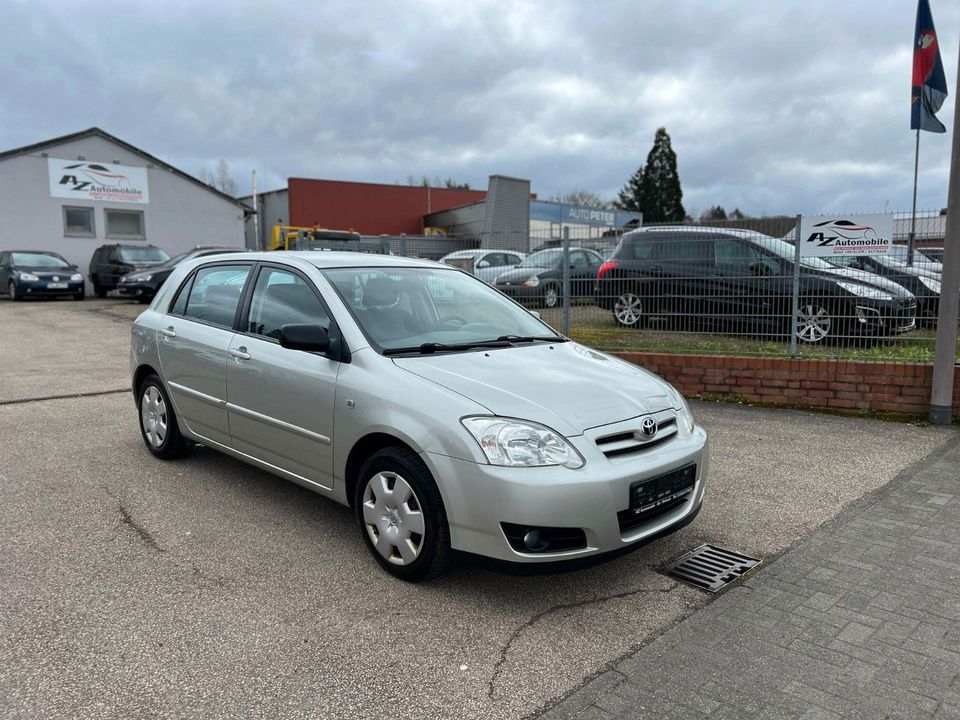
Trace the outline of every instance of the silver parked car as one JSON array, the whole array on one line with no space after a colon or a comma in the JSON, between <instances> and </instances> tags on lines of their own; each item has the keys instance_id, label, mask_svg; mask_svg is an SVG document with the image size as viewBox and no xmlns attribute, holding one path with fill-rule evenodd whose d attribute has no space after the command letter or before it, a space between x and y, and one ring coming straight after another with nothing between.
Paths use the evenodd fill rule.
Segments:
<instances>
[{"instance_id":1,"label":"silver parked car","mask_svg":"<svg viewBox=\"0 0 960 720\"><path fill-rule=\"evenodd\" d=\"M476 249L456 251L440 258L440 262L451 265L474 275L485 282L492 284L500 274L516 267L526 258L526 254L518 251L492 250L483 250Z\"/></svg>"},{"instance_id":2,"label":"silver parked car","mask_svg":"<svg viewBox=\"0 0 960 720\"><path fill-rule=\"evenodd\" d=\"M455 549L513 563L572 563L633 548L686 525L700 510L707 467L706 434L694 421L683 397L665 381L633 365L567 340L519 305L473 277L438 263L377 255L336 252L270 252L214 256L180 263L132 328L131 367L142 436L149 451L163 460L183 455L191 443L203 443L354 508L363 539L384 569L410 581L442 571Z\"/></svg>"}]
</instances>

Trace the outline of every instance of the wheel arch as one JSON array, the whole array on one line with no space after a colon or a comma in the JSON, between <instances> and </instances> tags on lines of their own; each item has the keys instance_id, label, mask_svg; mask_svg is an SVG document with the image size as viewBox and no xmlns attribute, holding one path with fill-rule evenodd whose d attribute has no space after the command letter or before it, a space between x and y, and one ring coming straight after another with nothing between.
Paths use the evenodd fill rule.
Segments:
<instances>
[{"instance_id":1,"label":"wheel arch","mask_svg":"<svg viewBox=\"0 0 960 720\"><path fill-rule=\"evenodd\" d=\"M372 432L362 437L355 442L348 455L344 468L344 478L347 503L351 508L355 508L355 497L357 484L359 480L359 472L363 464L370 456L378 451L388 447L403 447L419 455L419 450L398 436L383 432Z\"/></svg>"}]
</instances>

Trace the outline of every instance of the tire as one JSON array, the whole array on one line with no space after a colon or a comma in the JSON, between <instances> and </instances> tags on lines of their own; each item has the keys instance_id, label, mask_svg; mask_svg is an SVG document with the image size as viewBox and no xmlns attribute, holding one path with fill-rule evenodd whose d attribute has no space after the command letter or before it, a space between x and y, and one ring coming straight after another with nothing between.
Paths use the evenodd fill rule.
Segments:
<instances>
[{"instance_id":1,"label":"tire","mask_svg":"<svg viewBox=\"0 0 960 720\"><path fill-rule=\"evenodd\" d=\"M99 284L98 282L94 281L93 283L94 293L97 298L104 298L107 296L108 290Z\"/></svg>"},{"instance_id":2,"label":"tire","mask_svg":"<svg viewBox=\"0 0 960 720\"><path fill-rule=\"evenodd\" d=\"M558 285L554 283L548 283L545 287L541 296L541 303L544 308L554 308L559 307L562 303L561 291Z\"/></svg>"},{"instance_id":3,"label":"tire","mask_svg":"<svg viewBox=\"0 0 960 720\"><path fill-rule=\"evenodd\" d=\"M452 557L448 525L442 500L435 482L426 466L417 454L405 447L388 447L373 454L361 467L354 502L361 534L370 552L384 570L400 579L415 582L439 575L449 567Z\"/></svg>"},{"instance_id":4,"label":"tire","mask_svg":"<svg viewBox=\"0 0 960 720\"><path fill-rule=\"evenodd\" d=\"M147 449L156 457L166 460L174 459L185 455L189 449L189 445L180 433L174 409L161 380L157 375L153 374L144 379L138 390L137 400L140 430Z\"/></svg>"},{"instance_id":5,"label":"tire","mask_svg":"<svg viewBox=\"0 0 960 720\"><path fill-rule=\"evenodd\" d=\"M619 293L613 303L612 312L614 320L618 325L625 327L639 327L645 323L646 317L644 313L644 305L642 297L631 289Z\"/></svg>"},{"instance_id":6,"label":"tire","mask_svg":"<svg viewBox=\"0 0 960 720\"><path fill-rule=\"evenodd\" d=\"M18 301L22 299L22 297L17 291L15 283L11 280L8 284L8 296L11 301Z\"/></svg>"},{"instance_id":7,"label":"tire","mask_svg":"<svg viewBox=\"0 0 960 720\"><path fill-rule=\"evenodd\" d=\"M81 292L74 294L73 299L77 301L84 301L85 299L85 293L86 292L82 291Z\"/></svg>"},{"instance_id":8,"label":"tire","mask_svg":"<svg viewBox=\"0 0 960 720\"><path fill-rule=\"evenodd\" d=\"M813 298L800 298L797 321L797 342L808 344L821 344L834 337L837 332L837 321L830 309L823 301Z\"/></svg>"}]
</instances>

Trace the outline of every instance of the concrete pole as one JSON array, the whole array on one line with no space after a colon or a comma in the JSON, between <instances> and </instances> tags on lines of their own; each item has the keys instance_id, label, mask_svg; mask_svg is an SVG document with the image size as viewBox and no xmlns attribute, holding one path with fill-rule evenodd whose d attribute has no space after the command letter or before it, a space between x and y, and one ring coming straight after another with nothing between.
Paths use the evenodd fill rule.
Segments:
<instances>
[{"instance_id":1,"label":"concrete pole","mask_svg":"<svg viewBox=\"0 0 960 720\"><path fill-rule=\"evenodd\" d=\"M948 197L942 279L939 305L935 356L929 416L930 421L936 424L950 424L952 420L952 409L956 354L958 312L960 308L960 105L960 56L958 56L958 69L955 102L950 175Z\"/></svg>"}]
</instances>

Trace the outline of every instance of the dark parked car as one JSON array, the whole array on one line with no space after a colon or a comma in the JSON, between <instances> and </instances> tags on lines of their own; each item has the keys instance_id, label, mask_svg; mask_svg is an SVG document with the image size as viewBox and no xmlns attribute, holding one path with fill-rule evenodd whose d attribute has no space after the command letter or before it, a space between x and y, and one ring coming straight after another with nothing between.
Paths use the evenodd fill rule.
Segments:
<instances>
[{"instance_id":1,"label":"dark parked car","mask_svg":"<svg viewBox=\"0 0 960 720\"><path fill-rule=\"evenodd\" d=\"M938 308L941 286L940 276L934 272L922 269L917 266L909 266L904 262L888 255L852 255L827 258L830 263L841 267L868 272L888 279L902 286L917 298L918 306L918 320L927 323L935 321L938 315Z\"/></svg>"},{"instance_id":2,"label":"dark parked car","mask_svg":"<svg viewBox=\"0 0 960 720\"><path fill-rule=\"evenodd\" d=\"M536 302L547 308L557 307L562 301L563 270L562 265L563 249L558 248L539 251L527 257L515 269L504 272L495 279L494 287L515 300ZM603 261L600 254L592 250L577 247L570 249L570 271L571 297L587 296L591 293L597 273Z\"/></svg>"},{"instance_id":3,"label":"dark parked car","mask_svg":"<svg viewBox=\"0 0 960 720\"><path fill-rule=\"evenodd\" d=\"M654 316L683 320L733 323L754 327L759 334L788 334L791 323L794 248L786 242L752 231L678 227L645 229L626 233L611 257L598 272L595 295L599 306L612 312L617 324L638 327ZM816 257L804 257L800 269L800 297L797 334L800 341L814 344L832 338L856 335L870 336L904 332L916 326L916 298L898 284L871 274L836 267Z\"/></svg>"},{"instance_id":4,"label":"dark parked car","mask_svg":"<svg viewBox=\"0 0 960 720\"><path fill-rule=\"evenodd\" d=\"M0 287L5 288L10 299L15 301L28 297L48 297L69 296L82 301L85 295L83 278L77 267L56 253L45 251L13 250L0 252Z\"/></svg>"},{"instance_id":5,"label":"dark parked car","mask_svg":"<svg viewBox=\"0 0 960 720\"><path fill-rule=\"evenodd\" d=\"M208 246L198 248L177 255L158 265L153 266L145 270L141 270L126 274L120 278L117 288L119 296L135 298L145 303L150 301L176 266L184 261L216 254L244 252L244 248L228 248Z\"/></svg>"},{"instance_id":6,"label":"dark parked car","mask_svg":"<svg viewBox=\"0 0 960 720\"><path fill-rule=\"evenodd\" d=\"M110 291L116 289L122 276L135 271L161 264L169 259L169 255L162 249L151 245L134 244L107 244L96 249L90 262L89 275L96 296L102 298Z\"/></svg>"}]
</instances>

